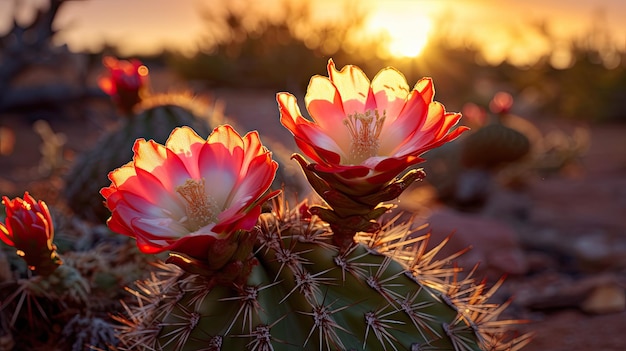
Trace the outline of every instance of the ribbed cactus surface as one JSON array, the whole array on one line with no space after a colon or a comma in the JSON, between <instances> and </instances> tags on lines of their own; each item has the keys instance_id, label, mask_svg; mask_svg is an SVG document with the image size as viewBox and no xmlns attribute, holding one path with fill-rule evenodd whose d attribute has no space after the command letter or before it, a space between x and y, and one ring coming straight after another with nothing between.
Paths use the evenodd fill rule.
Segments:
<instances>
[{"instance_id":1,"label":"ribbed cactus surface","mask_svg":"<svg viewBox=\"0 0 626 351\"><path fill-rule=\"evenodd\" d=\"M462 146L461 159L464 166L472 168L492 169L520 159L529 153L531 144L528 137L516 130L499 123L487 125L468 135Z\"/></svg>"},{"instance_id":2,"label":"ribbed cactus surface","mask_svg":"<svg viewBox=\"0 0 626 351\"><path fill-rule=\"evenodd\" d=\"M120 318L124 326L120 331L121 349L136 350L470 350L515 350L521 347L525 339L507 340L505 328L508 322L495 321L504 306L485 302L493 292L469 279L456 280L458 271L446 266L447 262L432 259L440 247L426 252L427 235L420 236L410 229L410 224L388 224L377 234L364 234L348 251L340 252L331 243L329 225L315 218L302 218L297 210L262 214L257 230L256 265L245 284L231 286L213 285L203 276L186 273L174 266L164 265L162 272L137 286L138 306L128 308L128 315Z\"/></svg>"},{"instance_id":3,"label":"ribbed cactus surface","mask_svg":"<svg viewBox=\"0 0 626 351\"><path fill-rule=\"evenodd\" d=\"M110 213L103 204L102 199L99 193L100 189L109 185L108 173L132 159L133 153L132 147L137 138L152 139L159 143L164 143L174 128L181 126L191 126L200 136L207 137L212 128L212 121L222 116L212 116L212 112L209 105L201 103L194 107L192 98L184 95L153 96L142 103L145 107L140 107L140 112L122 121L119 126L103 135L90 150L85 151L78 156L66 178L66 185L64 191L64 195L70 208L77 214L87 219L102 223L109 217Z\"/></svg>"}]
</instances>

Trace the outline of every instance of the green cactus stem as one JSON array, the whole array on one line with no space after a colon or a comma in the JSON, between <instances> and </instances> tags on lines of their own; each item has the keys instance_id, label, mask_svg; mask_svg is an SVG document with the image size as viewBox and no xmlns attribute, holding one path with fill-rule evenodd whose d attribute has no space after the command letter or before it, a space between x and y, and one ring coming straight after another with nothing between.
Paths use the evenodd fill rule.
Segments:
<instances>
[{"instance_id":1,"label":"green cactus stem","mask_svg":"<svg viewBox=\"0 0 626 351\"><path fill-rule=\"evenodd\" d=\"M244 284L214 285L204 276L188 273L173 265L161 265L161 271L145 281L139 282L133 294L137 297L137 306L126 306L127 315L117 317L122 324L119 330L120 350L434 350L472 351L483 350L518 350L528 342L528 336L512 337L508 328L519 321L499 321L498 316L506 306L488 302L499 284L490 289L470 278L458 279L459 270L448 266L450 259L434 260L435 256L445 242L430 251L426 250L429 234L419 235L409 222L397 224L393 221L386 223L375 233L359 233L349 249L340 251L333 243L331 227L316 216L310 216L299 208L290 210L285 202L275 201L273 211L262 215L256 229L257 241L255 256L258 262Z\"/></svg>"},{"instance_id":2,"label":"green cactus stem","mask_svg":"<svg viewBox=\"0 0 626 351\"><path fill-rule=\"evenodd\" d=\"M377 221L380 217L394 207L392 204L385 204L386 201L394 200L416 180L421 180L426 176L422 169L412 169L400 178L395 178L387 183L376 187L371 191L366 192L358 191L337 180L334 175L318 171L299 154L293 154L292 158L298 163L312 187L325 202L325 204L312 206L309 210L313 214L319 217L330 225L333 234L332 241L342 252L354 244L354 236L360 232L373 233L380 229L380 225Z\"/></svg>"}]
</instances>

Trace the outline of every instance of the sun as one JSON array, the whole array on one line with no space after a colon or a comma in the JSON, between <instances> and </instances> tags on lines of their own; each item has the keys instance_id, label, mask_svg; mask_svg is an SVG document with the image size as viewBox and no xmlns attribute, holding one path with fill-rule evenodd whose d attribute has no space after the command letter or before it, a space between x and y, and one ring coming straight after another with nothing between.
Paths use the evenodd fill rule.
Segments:
<instances>
[{"instance_id":1,"label":"sun","mask_svg":"<svg viewBox=\"0 0 626 351\"><path fill-rule=\"evenodd\" d=\"M389 12L379 9L370 16L366 24L366 30L373 34L378 34L382 33L386 35L389 41L383 44L386 52L391 55L397 57L416 57L421 54L428 41L433 25L432 20L424 13L416 13L412 11L406 12L398 12L400 11Z\"/></svg>"}]
</instances>

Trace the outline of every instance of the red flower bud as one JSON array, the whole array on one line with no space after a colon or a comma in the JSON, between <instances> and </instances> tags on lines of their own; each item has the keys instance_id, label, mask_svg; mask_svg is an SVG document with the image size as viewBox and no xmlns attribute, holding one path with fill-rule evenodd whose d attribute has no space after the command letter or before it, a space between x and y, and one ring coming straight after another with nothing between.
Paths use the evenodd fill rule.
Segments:
<instances>
[{"instance_id":1,"label":"red flower bud","mask_svg":"<svg viewBox=\"0 0 626 351\"><path fill-rule=\"evenodd\" d=\"M103 60L103 64L108 70L109 75L100 77L98 81L99 87L110 96L124 114L132 112L134 106L141 101L148 87L148 68L137 60L117 60L116 58L107 56Z\"/></svg>"},{"instance_id":2,"label":"red flower bud","mask_svg":"<svg viewBox=\"0 0 626 351\"><path fill-rule=\"evenodd\" d=\"M0 239L5 243L16 248L18 255L22 257L26 262L31 270L35 270L40 273L47 274L51 273L61 262L56 252L56 247L53 243L53 238L54 234L53 223L47 205L42 201L37 201L25 191L23 199L17 197L12 200L5 196L3 197L2 202L6 208L6 217L5 224L0 223Z\"/></svg>"},{"instance_id":3,"label":"red flower bud","mask_svg":"<svg viewBox=\"0 0 626 351\"><path fill-rule=\"evenodd\" d=\"M492 99L489 104L490 111L495 114L507 114L511 109L513 105L513 98L511 94L504 92L498 92Z\"/></svg>"}]
</instances>

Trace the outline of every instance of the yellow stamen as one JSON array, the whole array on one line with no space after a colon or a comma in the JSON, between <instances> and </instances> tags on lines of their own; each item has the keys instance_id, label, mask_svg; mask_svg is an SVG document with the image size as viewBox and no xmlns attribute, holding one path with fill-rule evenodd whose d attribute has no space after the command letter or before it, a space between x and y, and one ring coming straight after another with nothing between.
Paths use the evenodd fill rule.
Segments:
<instances>
[{"instance_id":1,"label":"yellow stamen","mask_svg":"<svg viewBox=\"0 0 626 351\"><path fill-rule=\"evenodd\" d=\"M369 157L376 156L380 145L379 139L386 116L386 110L381 116L377 110L369 110L364 113L355 113L347 116L344 122L351 136L351 147L348 162L352 164L359 164Z\"/></svg>"},{"instance_id":2,"label":"yellow stamen","mask_svg":"<svg viewBox=\"0 0 626 351\"><path fill-rule=\"evenodd\" d=\"M206 194L205 187L205 180L204 179L198 180L189 179L182 185L177 187L176 190L183 198L186 202L186 216L181 219L181 222L191 231L195 231L213 222L217 222L218 207L216 201Z\"/></svg>"}]
</instances>

